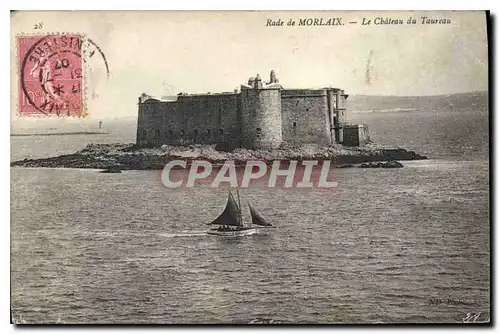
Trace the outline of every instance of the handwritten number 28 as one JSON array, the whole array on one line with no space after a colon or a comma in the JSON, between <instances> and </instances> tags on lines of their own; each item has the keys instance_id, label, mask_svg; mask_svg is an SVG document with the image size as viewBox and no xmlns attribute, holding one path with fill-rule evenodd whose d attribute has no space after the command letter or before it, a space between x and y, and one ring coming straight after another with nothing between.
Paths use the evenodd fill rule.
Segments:
<instances>
[{"instance_id":1,"label":"handwritten number 28","mask_svg":"<svg viewBox=\"0 0 500 334\"><path fill-rule=\"evenodd\" d=\"M34 30L35 30L39 29L38 30L43 28L43 22L38 22L40 23L36 23L34 26Z\"/></svg>"}]
</instances>

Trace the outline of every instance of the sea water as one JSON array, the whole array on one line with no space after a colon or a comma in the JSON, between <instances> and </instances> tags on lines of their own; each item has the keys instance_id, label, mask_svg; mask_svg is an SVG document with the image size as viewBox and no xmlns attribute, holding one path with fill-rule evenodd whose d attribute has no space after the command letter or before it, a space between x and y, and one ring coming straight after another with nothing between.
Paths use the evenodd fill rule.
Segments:
<instances>
[{"instance_id":1,"label":"sea water","mask_svg":"<svg viewBox=\"0 0 500 334\"><path fill-rule=\"evenodd\" d=\"M481 313L481 321L490 314L490 260L488 114L474 111L456 112L409 112L353 115L354 120L369 123L373 141L415 150L428 156L429 160L405 161L402 169L340 169L334 172L339 186L332 190L271 188L256 186L241 191L242 202L250 201L276 228L243 238L223 238L206 234L205 223L215 218L224 207L228 190L203 187L169 189L161 184L161 171L126 171L121 174L101 174L94 170L70 169L11 168L11 308L15 322L38 323L248 323L263 319L289 323L347 323L462 322L468 313ZM135 127L104 135L32 137L12 137L12 160L74 152L91 142L134 142Z\"/></svg>"}]
</instances>

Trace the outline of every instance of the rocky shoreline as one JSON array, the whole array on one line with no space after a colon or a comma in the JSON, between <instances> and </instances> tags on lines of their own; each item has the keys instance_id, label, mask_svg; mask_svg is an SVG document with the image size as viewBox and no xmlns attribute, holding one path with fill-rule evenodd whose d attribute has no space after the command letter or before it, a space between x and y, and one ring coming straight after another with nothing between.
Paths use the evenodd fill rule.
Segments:
<instances>
[{"instance_id":1,"label":"rocky shoreline","mask_svg":"<svg viewBox=\"0 0 500 334\"><path fill-rule=\"evenodd\" d=\"M340 168L358 167L363 168L399 168L404 166L397 161L426 159L426 157L401 148L382 148L371 144L364 147L354 148L347 148L340 146L323 146L317 145L283 146L277 149L267 150L259 150L237 149L229 152L216 150L214 146L204 145L193 145L186 147L170 146L166 145L156 148L144 148L138 147L134 144L90 144L82 150L72 154L40 159L28 159L12 162L11 166L27 167L103 169L108 171L133 170L162 170L166 163L175 160L185 160L188 167L193 160L205 160L217 165L221 165L228 160L233 160L236 165L245 165L246 161L259 160L270 164L275 160L287 161L294 160L316 160L321 161L330 160L333 166Z\"/></svg>"}]
</instances>

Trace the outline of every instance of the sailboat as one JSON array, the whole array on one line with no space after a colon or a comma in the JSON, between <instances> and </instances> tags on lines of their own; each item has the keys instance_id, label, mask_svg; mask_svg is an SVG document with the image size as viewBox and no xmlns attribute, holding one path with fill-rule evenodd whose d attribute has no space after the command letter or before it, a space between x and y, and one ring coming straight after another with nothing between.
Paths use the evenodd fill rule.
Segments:
<instances>
[{"instance_id":1,"label":"sailboat","mask_svg":"<svg viewBox=\"0 0 500 334\"><path fill-rule=\"evenodd\" d=\"M266 227L270 228L274 227L271 223L267 222L259 212L248 203L252 219L251 224L244 224L242 217L241 207L238 190L237 189L238 200L238 204L229 190L227 203L224 210L216 219L206 225L218 225L218 228L210 229L207 233L209 234L225 236L241 236L250 235L258 232L258 228Z\"/></svg>"}]
</instances>

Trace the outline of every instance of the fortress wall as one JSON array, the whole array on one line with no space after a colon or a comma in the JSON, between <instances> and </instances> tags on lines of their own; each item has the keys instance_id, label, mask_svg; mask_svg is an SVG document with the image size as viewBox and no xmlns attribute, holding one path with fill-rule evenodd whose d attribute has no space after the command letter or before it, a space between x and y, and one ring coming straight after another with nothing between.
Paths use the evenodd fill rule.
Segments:
<instances>
[{"instance_id":1,"label":"fortress wall","mask_svg":"<svg viewBox=\"0 0 500 334\"><path fill-rule=\"evenodd\" d=\"M302 89L300 90L282 90L281 94L282 114L283 125L282 126L283 140L292 143L306 143L331 144L331 137L330 132L327 93L325 89L316 90Z\"/></svg>"},{"instance_id":2,"label":"fortress wall","mask_svg":"<svg viewBox=\"0 0 500 334\"><path fill-rule=\"evenodd\" d=\"M184 123L184 116L179 107L178 102L162 102L161 107L157 116L159 121L154 125L161 130L162 136L160 141L155 143L157 144L155 145L172 144L174 145L179 143L178 139L183 128L182 124Z\"/></svg>"},{"instance_id":3,"label":"fortress wall","mask_svg":"<svg viewBox=\"0 0 500 334\"><path fill-rule=\"evenodd\" d=\"M240 118L240 103L239 94L229 94L205 95L196 95L180 96L176 102L148 101L139 105L139 111L137 137L137 143L142 144L151 143L158 146L164 144L180 145L197 143L210 144L224 144L239 145L239 139L241 135Z\"/></svg>"},{"instance_id":4,"label":"fortress wall","mask_svg":"<svg viewBox=\"0 0 500 334\"><path fill-rule=\"evenodd\" d=\"M140 103L139 102L138 109L137 131L136 138L136 144L140 145L144 145L146 143L147 139L147 134L145 130L146 126L146 116L145 105Z\"/></svg>"},{"instance_id":5,"label":"fortress wall","mask_svg":"<svg viewBox=\"0 0 500 334\"><path fill-rule=\"evenodd\" d=\"M230 143L234 145L237 143L241 133L239 111L240 103L239 94L219 94L215 95L204 95L180 96L178 102L179 115L176 117L183 121L179 126L179 130L178 137L179 143L190 143L219 144ZM184 134L180 133L183 129Z\"/></svg>"},{"instance_id":6,"label":"fortress wall","mask_svg":"<svg viewBox=\"0 0 500 334\"><path fill-rule=\"evenodd\" d=\"M164 115L175 113L176 109L176 103L174 102L167 103L163 102L151 102L147 102L139 105L139 111L137 133L137 142L140 144L152 143L157 145L163 143L163 142L167 136Z\"/></svg>"}]
</instances>

